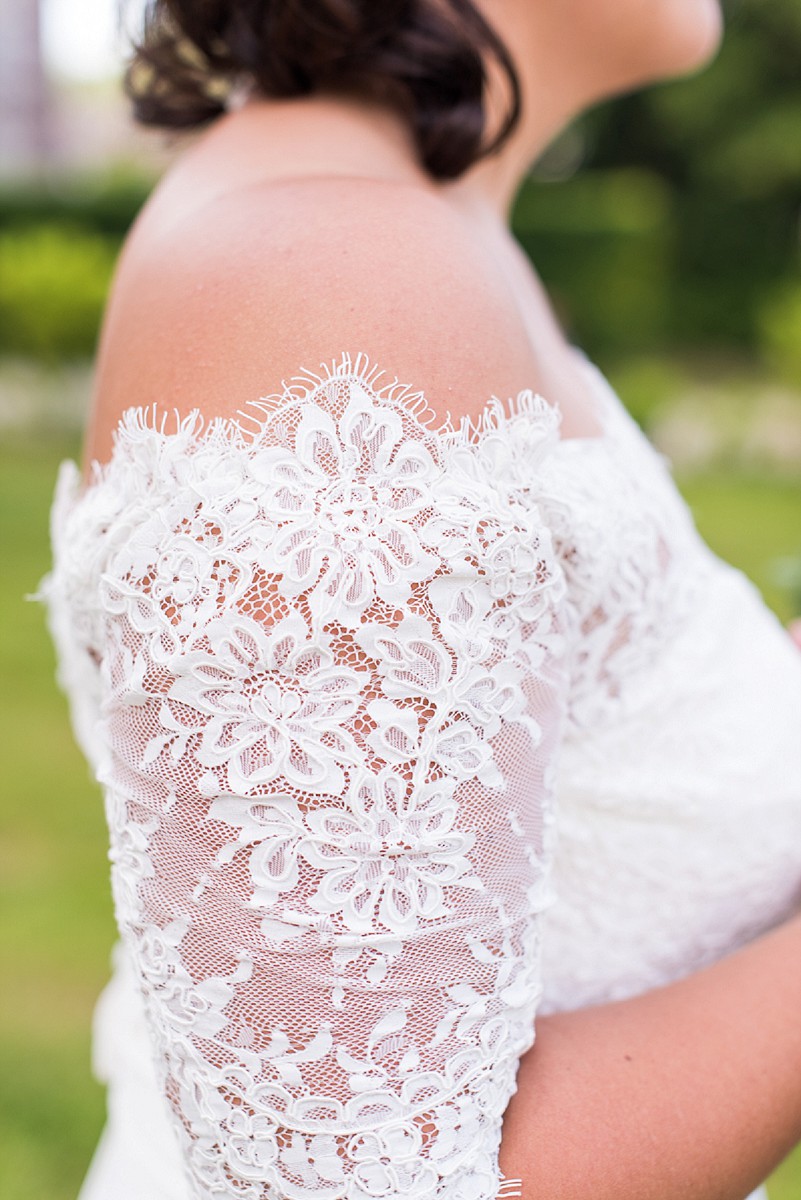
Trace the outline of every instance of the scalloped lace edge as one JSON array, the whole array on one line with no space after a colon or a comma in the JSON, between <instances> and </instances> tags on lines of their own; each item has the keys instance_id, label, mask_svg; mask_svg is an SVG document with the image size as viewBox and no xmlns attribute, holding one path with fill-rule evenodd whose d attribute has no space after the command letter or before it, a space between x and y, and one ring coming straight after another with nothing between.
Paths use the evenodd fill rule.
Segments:
<instances>
[{"instance_id":1,"label":"scalloped lace edge","mask_svg":"<svg viewBox=\"0 0 801 1200\"><path fill-rule=\"evenodd\" d=\"M205 417L197 407L182 415L176 407L164 412L157 403L130 406L122 412L113 433L111 455L107 463L91 460L89 481L80 485L79 496L104 481L117 456L119 445L129 436L153 434L165 439L179 437L197 445L222 435L241 448L256 448L269 425L280 418L289 407L306 401L330 383L349 379L371 390L377 399L404 410L435 438L453 446L479 445L484 439L518 419L525 418L541 422L544 435L558 432L563 420L563 412L557 401L550 402L532 388L525 388L503 400L493 393L477 416L467 414L457 419L446 409L446 418L435 425L439 414L432 408L424 392L395 377L378 387L375 382L387 372L362 350L355 355L343 350L339 361L321 362L321 373L303 368L288 381L282 379L282 390L246 402L235 416ZM608 431L606 404L600 403L597 414L602 430L600 434L556 439L560 443L605 443Z\"/></svg>"}]
</instances>

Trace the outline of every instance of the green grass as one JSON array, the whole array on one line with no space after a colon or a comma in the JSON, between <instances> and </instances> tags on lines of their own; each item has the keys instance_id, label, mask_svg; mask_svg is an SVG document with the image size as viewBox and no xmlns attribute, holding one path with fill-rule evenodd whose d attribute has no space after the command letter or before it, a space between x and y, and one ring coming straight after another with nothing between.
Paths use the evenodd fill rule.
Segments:
<instances>
[{"instance_id":1,"label":"green grass","mask_svg":"<svg viewBox=\"0 0 801 1200\"><path fill-rule=\"evenodd\" d=\"M0 582L0 670L6 683L0 694L0 719L4 733L4 791L0 820L0 975L5 982L0 994L0 1195L5 1200L66 1200L75 1196L103 1122L105 1096L90 1074L90 1021L93 1003L108 974L108 956L114 933L107 863L107 840L99 793L72 738L65 701L54 682L54 661L41 606L21 599L34 589L49 564L47 517L58 460L78 449L74 445L15 442L0 449L0 544L4 551Z\"/></svg>"},{"instance_id":2,"label":"green grass","mask_svg":"<svg viewBox=\"0 0 801 1200\"><path fill-rule=\"evenodd\" d=\"M3 808L0 812L0 902L4 916L0 934L0 1131L0 1197L4 1200L74 1200L101 1128L104 1112L103 1092L90 1075L90 1020L93 1003L108 974L108 956L114 935L109 887L106 836L100 796L73 741L64 700L54 684L54 661L40 605L22 601L23 594L33 591L49 563L47 517L58 460L78 453L75 444L22 441L0 447L0 543L4 553L0 578L0 665L6 685L0 692L0 723L5 735ZM700 530L716 551L752 576L784 621L795 615L792 601L770 578L773 558L801 550L801 482L719 476L688 478L680 483L694 510ZM797 1200L801 1192L801 1153L795 1153L771 1182L771 1200Z\"/></svg>"}]
</instances>

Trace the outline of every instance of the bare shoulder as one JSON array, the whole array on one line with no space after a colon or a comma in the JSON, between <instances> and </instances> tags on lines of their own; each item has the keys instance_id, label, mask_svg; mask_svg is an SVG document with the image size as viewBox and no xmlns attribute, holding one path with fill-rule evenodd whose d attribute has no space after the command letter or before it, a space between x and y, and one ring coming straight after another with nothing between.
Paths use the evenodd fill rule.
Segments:
<instances>
[{"instance_id":1,"label":"bare shoulder","mask_svg":"<svg viewBox=\"0 0 801 1200\"><path fill-rule=\"evenodd\" d=\"M443 416L480 412L492 394L507 397L532 384L533 363L514 300L486 250L440 198L414 186L367 179L317 178L252 186L200 208L186 221L140 221L123 249L106 309L96 360L94 404L85 446L85 460L107 461L119 416L131 405L186 412L198 407L205 416L234 416L245 401L281 392L283 381L352 353L364 352L374 366L425 394L433 410Z\"/></svg>"}]
</instances>

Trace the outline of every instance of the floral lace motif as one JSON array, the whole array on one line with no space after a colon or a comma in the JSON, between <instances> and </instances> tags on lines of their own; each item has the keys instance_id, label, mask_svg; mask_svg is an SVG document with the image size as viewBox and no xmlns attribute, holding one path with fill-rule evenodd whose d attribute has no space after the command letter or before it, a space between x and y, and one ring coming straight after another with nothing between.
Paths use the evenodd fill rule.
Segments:
<instances>
[{"instance_id":1,"label":"floral lace motif","mask_svg":"<svg viewBox=\"0 0 801 1200\"><path fill-rule=\"evenodd\" d=\"M339 366L256 403L240 421L177 419L174 431L139 407L124 414L111 460L83 490L75 463L62 464L52 511L53 570L40 585L77 736L104 790L121 952L101 1030L110 1081L128 1087L125 1116L134 1128L146 1112L160 1177L186 1168L187 1197L505 1200L523 1187L497 1170L501 1115L515 1089L519 1056L534 1041L534 1016L637 994L709 963L797 910L799 893L801 659L752 583L708 550L661 459L596 371L604 437L559 440L559 411L527 391L506 407L494 397L478 422L434 424L423 396L397 384L376 388L376 371L345 354ZM161 1129L148 1050L173 1119L175 1142L155 1148Z\"/></svg>"},{"instance_id":2,"label":"floral lace motif","mask_svg":"<svg viewBox=\"0 0 801 1200\"><path fill-rule=\"evenodd\" d=\"M538 467L557 446L558 412L529 392L507 414L496 400L479 423L431 429L419 393L373 386L375 375L345 357L340 368L284 394L250 437L239 422L214 421L204 431L195 412L168 435L137 408L125 413L110 462L81 495L74 464L63 470L53 515L54 567L43 584L65 685L92 678L84 703L74 691L76 730L105 790L116 919L142 987L160 1078L176 1122L193 1196L234 1195L252 1200L492 1199L518 1186L500 1176L497 1159L502 1115L514 1090L519 1056L532 1044L539 993L539 917L550 901L555 764L566 711L571 621L564 573L538 503Z\"/></svg>"}]
</instances>

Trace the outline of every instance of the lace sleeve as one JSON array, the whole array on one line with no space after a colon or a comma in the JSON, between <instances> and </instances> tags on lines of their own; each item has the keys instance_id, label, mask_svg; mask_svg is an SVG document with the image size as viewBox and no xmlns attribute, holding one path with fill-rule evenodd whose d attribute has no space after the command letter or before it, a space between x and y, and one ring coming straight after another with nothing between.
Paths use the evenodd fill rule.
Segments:
<instances>
[{"instance_id":1,"label":"lace sleeve","mask_svg":"<svg viewBox=\"0 0 801 1200\"><path fill-rule=\"evenodd\" d=\"M185 418L169 434L139 408L124 414L111 462L93 481L94 497L106 493L106 554L96 591L103 745L98 773L107 801L116 919L141 983L154 1052L194 1197L237 1196L254 1200L492 1199L506 1193L497 1164L502 1115L515 1088L519 1056L532 1044L539 993L539 916L548 903L555 771L566 689L565 584L536 501L536 465L556 436L556 411L528 392L508 414L496 400L478 423L432 429L419 392L373 386L374 376L345 359L341 369L284 393L250 435L239 422Z\"/></svg>"}]
</instances>

